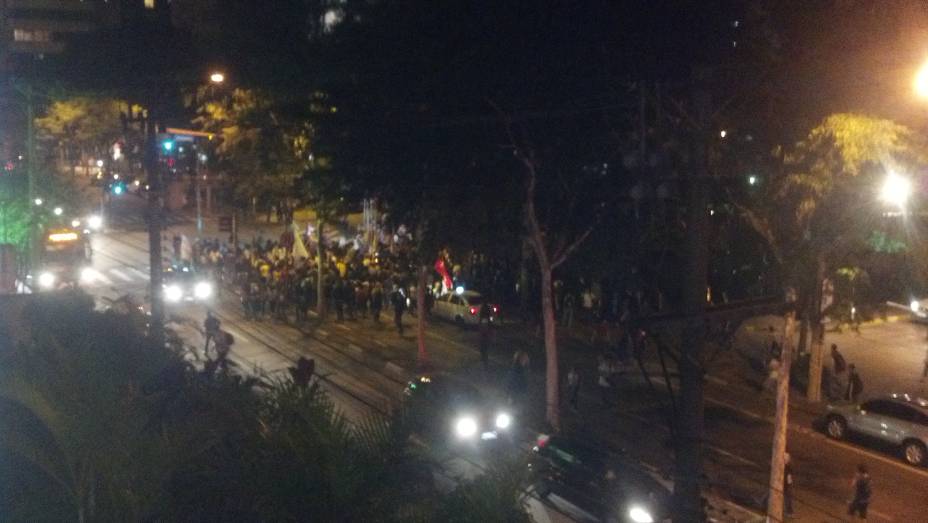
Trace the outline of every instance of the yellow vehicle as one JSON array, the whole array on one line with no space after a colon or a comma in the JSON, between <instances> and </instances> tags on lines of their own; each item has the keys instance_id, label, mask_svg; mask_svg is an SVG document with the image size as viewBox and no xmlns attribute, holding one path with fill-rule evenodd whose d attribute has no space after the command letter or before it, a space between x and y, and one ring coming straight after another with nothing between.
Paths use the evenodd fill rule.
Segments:
<instances>
[{"instance_id":1,"label":"yellow vehicle","mask_svg":"<svg viewBox=\"0 0 928 523\"><path fill-rule=\"evenodd\" d=\"M87 237L79 229L71 228L55 228L47 231L43 238L38 266L34 273L36 275L32 283L33 288L44 291L53 290L76 285L80 283L89 283L94 273L90 266L90 262L92 255L92 249Z\"/></svg>"}]
</instances>

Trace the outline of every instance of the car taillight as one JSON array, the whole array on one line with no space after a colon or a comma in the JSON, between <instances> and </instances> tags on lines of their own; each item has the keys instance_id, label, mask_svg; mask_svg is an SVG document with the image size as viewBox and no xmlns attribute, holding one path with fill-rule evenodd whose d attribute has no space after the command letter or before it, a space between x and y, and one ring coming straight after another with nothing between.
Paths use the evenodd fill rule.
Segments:
<instances>
[{"instance_id":1,"label":"car taillight","mask_svg":"<svg viewBox=\"0 0 928 523\"><path fill-rule=\"evenodd\" d=\"M498 306L494 305L492 307L493 314L498 313Z\"/></svg>"},{"instance_id":2,"label":"car taillight","mask_svg":"<svg viewBox=\"0 0 928 523\"><path fill-rule=\"evenodd\" d=\"M476 315L478 310L477 307L473 307L473 306L469 308L471 316L472 315Z\"/></svg>"}]
</instances>

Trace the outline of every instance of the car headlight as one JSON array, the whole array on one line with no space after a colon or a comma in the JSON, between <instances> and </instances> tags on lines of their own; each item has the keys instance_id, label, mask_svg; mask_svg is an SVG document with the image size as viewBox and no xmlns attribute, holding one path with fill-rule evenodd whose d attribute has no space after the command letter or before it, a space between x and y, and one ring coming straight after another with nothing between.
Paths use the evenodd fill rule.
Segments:
<instances>
[{"instance_id":1,"label":"car headlight","mask_svg":"<svg viewBox=\"0 0 928 523\"><path fill-rule=\"evenodd\" d=\"M181 300L183 296L183 292L181 288L176 284L172 284L165 287L164 292L165 299L172 302L176 302Z\"/></svg>"},{"instance_id":2,"label":"car headlight","mask_svg":"<svg viewBox=\"0 0 928 523\"><path fill-rule=\"evenodd\" d=\"M47 289L52 287L55 283L56 279L55 275L50 272L46 272L39 273L38 281L41 288Z\"/></svg>"},{"instance_id":3,"label":"car headlight","mask_svg":"<svg viewBox=\"0 0 928 523\"><path fill-rule=\"evenodd\" d=\"M639 506L634 506L630 508L628 513L630 520L636 523L653 523L654 520L650 512L644 508Z\"/></svg>"},{"instance_id":4,"label":"car headlight","mask_svg":"<svg viewBox=\"0 0 928 523\"><path fill-rule=\"evenodd\" d=\"M94 269L90 267L86 267L81 270L80 275L80 279L81 283L87 284L95 282L98 278L99 273Z\"/></svg>"},{"instance_id":5,"label":"car headlight","mask_svg":"<svg viewBox=\"0 0 928 523\"><path fill-rule=\"evenodd\" d=\"M205 299L210 297L213 291L212 286L209 282L200 282L195 285L194 290L194 296L198 299Z\"/></svg>"},{"instance_id":6,"label":"car headlight","mask_svg":"<svg viewBox=\"0 0 928 523\"><path fill-rule=\"evenodd\" d=\"M478 429L476 420L472 417L468 416L460 417L455 424L455 429L457 436L463 439L468 439L474 436Z\"/></svg>"},{"instance_id":7,"label":"car headlight","mask_svg":"<svg viewBox=\"0 0 928 523\"><path fill-rule=\"evenodd\" d=\"M87 224L91 230L99 230L102 226L102 218L98 215L91 215L87 220Z\"/></svg>"},{"instance_id":8,"label":"car headlight","mask_svg":"<svg viewBox=\"0 0 928 523\"><path fill-rule=\"evenodd\" d=\"M495 426L499 429L507 429L510 425L512 420L510 415L506 413L499 413L495 420Z\"/></svg>"}]
</instances>

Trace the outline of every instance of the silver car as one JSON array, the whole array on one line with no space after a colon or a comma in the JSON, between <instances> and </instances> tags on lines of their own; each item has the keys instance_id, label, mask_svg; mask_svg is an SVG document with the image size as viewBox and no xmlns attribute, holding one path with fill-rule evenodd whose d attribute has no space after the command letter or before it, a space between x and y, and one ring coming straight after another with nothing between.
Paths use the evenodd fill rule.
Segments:
<instances>
[{"instance_id":1,"label":"silver car","mask_svg":"<svg viewBox=\"0 0 928 523\"><path fill-rule=\"evenodd\" d=\"M928 461L928 400L904 394L892 394L868 400L860 404L828 405L825 417L825 429L828 436L837 439L844 439L850 431L900 447L905 460L912 465L925 465Z\"/></svg>"},{"instance_id":2,"label":"silver car","mask_svg":"<svg viewBox=\"0 0 928 523\"><path fill-rule=\"evenodd\" d=\"M461 325L478 325L483 317L491 323L497 321L498 305L486 303L484 298L479 292L468 290L463 291L446 294L436 299L431 312L434 316L454 322Z\"/></svg>"}]
</instances>

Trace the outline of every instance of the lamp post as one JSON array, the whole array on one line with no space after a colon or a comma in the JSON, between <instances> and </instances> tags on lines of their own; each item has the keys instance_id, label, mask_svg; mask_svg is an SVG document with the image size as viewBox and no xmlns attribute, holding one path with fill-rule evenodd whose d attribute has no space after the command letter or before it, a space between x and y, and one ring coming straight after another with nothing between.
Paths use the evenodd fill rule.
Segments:
<instances>
[{"instance_id":1,"label":"lamp post","mask_svg":"<svg viewBox=\"0 0 928 523\"><path fill-rule=\"evenodd\" d=\"M195 158L196 165L195 172L195 188L197 233L198 237L202 234L203 225L202 212L202 208L201 181L203 177L201 169L201 165L206 163L208 157L204 154L197 154ZM209 77L210 83L214 86L222 85L225 80L225 74L219 71L213 71ZM207 193L209 196L209 189Z\"/></svg>"}]
</instances>

